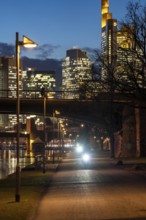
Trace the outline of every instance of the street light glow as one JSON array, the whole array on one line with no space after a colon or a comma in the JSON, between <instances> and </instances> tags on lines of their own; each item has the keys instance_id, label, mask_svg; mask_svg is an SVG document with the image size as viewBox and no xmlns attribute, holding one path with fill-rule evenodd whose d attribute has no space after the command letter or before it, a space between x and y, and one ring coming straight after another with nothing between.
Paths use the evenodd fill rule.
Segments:
<instances>
[{"instance_id":1,"label":"street light glow","mask_svg":"<svg viewBox=\"0 0 146 220\"><path fill-rule=\"evenodd\" d=\"M33 41L27 37L25 36L23 36L23 46L26 48L33 48L37 46L39 45L37 44Z\"/></svg>"}]
</instances>

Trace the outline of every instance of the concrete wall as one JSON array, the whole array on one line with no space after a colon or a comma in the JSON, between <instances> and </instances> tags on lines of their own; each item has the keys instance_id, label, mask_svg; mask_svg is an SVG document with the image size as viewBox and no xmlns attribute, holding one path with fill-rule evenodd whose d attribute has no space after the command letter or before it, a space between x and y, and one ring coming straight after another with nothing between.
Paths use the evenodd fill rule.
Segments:
<instances>
[{"instance_id":1,"label":"concrete wall","mask_svg":"<svg viewBox=\"0 0 146 220\"><path fill-rule=\"evenodd\" d=\"M142 109L137 107L129 106L128 105L124 107L124 108L122 116L122 130L115 133L115 157L119 158L120 157L135 157L146 156L146 109Z\"/></svg>"}]
</instances>

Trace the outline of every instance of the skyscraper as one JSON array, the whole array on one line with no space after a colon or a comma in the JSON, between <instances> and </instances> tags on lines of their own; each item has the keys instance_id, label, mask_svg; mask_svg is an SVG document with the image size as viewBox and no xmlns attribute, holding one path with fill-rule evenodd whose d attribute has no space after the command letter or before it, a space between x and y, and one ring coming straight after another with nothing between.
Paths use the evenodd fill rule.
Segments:
<instances>
[{"instance_id":1,"label":"skyscraper","mask_svg":"<svg viewBox=\"0 0 146 220\"><path fill-rule=\"evenodd\" d=\"M16 62L15 57L7 57L1 56L0 59L0 97L6 98L7 97L12 98L16 98L17 96L17 86L16 75L17 77L16 70ZM9 121L13 122L13 116L11 115L0 115L0 126L4 127L9 125ZM16 123L16 120L15 121Z\"/></svg>"},{"instance_id":2,"label":"skyscraper","mask_svg":"<svg viewBox=\"0 0 146 220\"><path fill-rule=\"evenodd\" d=\"M110 13L109 12L109 1L107 0L102 0L101 3L101 17L102 15L101 21L101 25L102 39L101 43L102 53L102 58L104 63L108 65L108 64L112 64L112 62L116 62L117 50L117 20L112 18L112 14ZM102 78L108 77L107 74L107 72L103 66L102 71Z\"/></svg>"},{"instance_id":3,"label":"skyscraper","mask_svg":"<svg viewBox=\"0 0 146 220\"><path fill-rule=\"evenodd\" d=\"M102 41L101 45L102 53L102 59L103 63L102 70L102 79L109 79L111 73L116 79L120 80L124 80L128 83L130 80L130 74L131 69L128 69L128 65L133 62L133 66L134 64L136 72L140 65L140 60L135 56L137 52L134 55L134 50L138 52L140 54L139 48L133 49L134 45L135 45L133 36L132 36L134 28L131 26L124 26L124 25L119 29L117 28L118 24L117 20L112 18L112 14L110 13L109 12L109 1L107 0L101 0L101 23ZM141 83L141 78L139 75L136 82Z\"/></svg>"},{"instance_id":4,"label":"skyscraper","mask_svg":"<svg viewBox=\"0 0 146 220\"><path fill-rule=\"evenodd\" d=\"M85 51L78 49L71 49L66 51L66 57L62 64L62 91L64 91L63 99L64 98L70 99L79 98L79 91L81 83L85 81L90 80L92 79L91 66L91 60L87 57L87 53Z\"/></svg>"},{"instance_id":5,"label":"skyscraper","mask_svg":"<svg viewBox=\"0 0 146 220\"><path fill-rule=\"evenodd\" d=\"M56 85L55 71L45 71L29 69L25 71L22 71L23 87L24 93L24 97L30 98L33 97L41 97L41 88L44 87L46 91L52 93L50 94L55 95ZM28 90L28 94L27 92Z\"/></svg>"},{"instance_id":6,"label":"skyscraper","mask_svg":"<svg viewBox=\"0 0 146 220\"><path fill-rule=\"evenodd\" d=\"M4 56L0 57L0 96L3 97L7 97L12 98L10 97L16 98L17 94L16 93L17 89L16 80L16 64L15 57L2 57Z\"/></svg>"}]
</instances>

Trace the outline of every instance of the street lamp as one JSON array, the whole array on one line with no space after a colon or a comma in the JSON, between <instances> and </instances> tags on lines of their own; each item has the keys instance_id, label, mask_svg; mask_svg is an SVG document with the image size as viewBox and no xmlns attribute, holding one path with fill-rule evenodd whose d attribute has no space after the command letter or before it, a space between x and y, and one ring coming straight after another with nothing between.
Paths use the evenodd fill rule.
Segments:
<instances>
[{"instance_id":1,"label":"street lamp","mask_svg":"<svg viewBox=\"0 0 146 220\"><path fill-rule=\"evenodd\" d=\"M20 92L19 88L20 84L20 73L19 75L20 67L20 46L23 46L29 48L38 46L37 45L36 43L25 36L23 36L23 41L19 41L19 34L20 33L16 32L16 65L17 83L17 153L16 158L17 156L16 167L16 189L15 200L16 202L20 202L20 165L19 161L20 153L20 124L19 120L20 110Z\"/></svg>"},{"instance_id":2,"label":"street lamp","mask_svg":"<svg viewBox=\"0 0 146 220\"><path fill-rule=\"evenodd\" d=\"M46 171L45 162L45 148L47 143L47 139L46 126L46 97L47 99L46 94L45 92L43 97L44 99L44 136L45 134L44 143L44 147L43 152L44 150L43 155L43 173L47 172Z\"/></svg>"},{"instance_id":3,"label":"street lamp","mask_svg":"<svg viewBox=\"0 0 146 220\"><path fill-rule=\"evenodd\" d=\"M53 147L55 142L54 140L55 138L55 119L57 115L60 115L60 112L56 110L53 110Z\"/></svg>"},{"instance_id":4,"label":"street lamp","mask_svg":"<svg viewBox=\"0 0 146 220\"><path fill-rule=\"evenodd\" d=\"M52 161L54 164L55 160L54 150L55 142L55 119L57 115L60 115L60 112L56 110L53 110L53 131L52 129L53 133L52 139L53 138L52 140L53 142L52 146L53 144L53 149L52 153L53 153Z\"/></svg>"},{"instance_id":5,"label":"street lamp","mask_svg":"<svg viewBox=\"0 0 146 220\"><path fill-rule=\"evenodd\" d=\"M45 151L46 146L47 142L47 138L46 127L46 105L47 93L44 86L43 88L42 86L41 90L41 94L43 98L43 108L44 112L43 113L44 127L44 140L43 155L43 173L47 172L46 171L46 168L45 161L46 163L45 158L46 160L45 156L46 158Z\"/></svg>"}]
</instances>

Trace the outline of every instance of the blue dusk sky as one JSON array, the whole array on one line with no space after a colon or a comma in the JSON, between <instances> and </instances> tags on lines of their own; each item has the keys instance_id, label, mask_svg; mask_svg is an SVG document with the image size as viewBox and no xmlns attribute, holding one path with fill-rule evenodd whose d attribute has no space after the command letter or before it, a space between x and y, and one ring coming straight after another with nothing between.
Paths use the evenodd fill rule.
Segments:
<instances>
[{"instance_id":1,"label":"blue dusk sky","mask_svg":"<svg viewBox=\"0 0 146 220\"><path fill-rule=\"evenodd\" d=\"M76 47L81 49L88 48L95 49L100 48L101 36L101 31L100 27L101 21L101 16L100 12L101 8L101 0L22 0L5 0L1 1L0 10L1 30L0 39L0 43L10 44L15 45L15 32L19 32L20 41L22 40L22 36L25 35L38 43L39 47L35 51L23 52L23 54L29 57L37 58L42 59L50 58L57 59L63 59L66 55L66 50ZM130 0L109 0L110 8L110 12L112 13L114 18L119 20L123 18L126 12L126 7L129 1ZM141 3L144 4L146 0L141 0ZM132 0L133 2L137 2L137 0Z\"/></svg>"}]
</instances>

